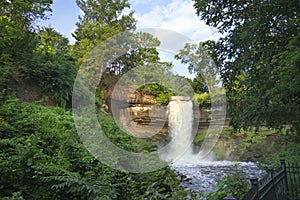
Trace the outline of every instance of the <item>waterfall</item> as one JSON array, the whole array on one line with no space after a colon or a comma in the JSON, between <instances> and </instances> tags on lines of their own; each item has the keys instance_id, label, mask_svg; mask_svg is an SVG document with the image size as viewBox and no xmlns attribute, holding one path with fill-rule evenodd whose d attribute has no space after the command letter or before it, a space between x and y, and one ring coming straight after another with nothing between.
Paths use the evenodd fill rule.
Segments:
<instances>
[{"instance_id":1,"label":"waterfall","mask_svg":"<svg viewBox=\"0 0 300 200\"><path fill-rule=\"evenodd\" d=\"M217 180L223 177L231 171L232 167L238 164L238 170L245 172L248 176L248 178L258 176L263 172L253 163L249 162L214 161L214 155L210 153L212 143L219 139L212 134L208 140L205 141L210 145L202 147L195 152L193 148L193 142L195 129L194 125L197 121L194 122L194 116L201 114L196 112L194 114L193 103L189 97L179 96L175 96L170 99L168 111L169 134L168 132L169 142L164 146L159 148L159 155L161 159L171 163L170 164L171 168L179 174L186 176L190 181L181 182L181 186L197 191L202 191L204 195L206 195L211 192L216 191L216 180ZM220 129L217 123L213 123L210 129L211 133L216 130Z\"/></svg>"},{"instance_id":2,"label":"waterfall","mask_svg":"<svg viewBox=\"0 0 300 200\"><path fill-rule=\"evenodd\" d=\"M190 97L178 96L173 96L169 103L168 113L169 131L169 135L170 141L164 148L160 149L160 155L161 159L171 162L178 163L193 163L196 157L193 153L193 136L192 132L193 124L193 105Z\"/></svg>"}]
</instances>

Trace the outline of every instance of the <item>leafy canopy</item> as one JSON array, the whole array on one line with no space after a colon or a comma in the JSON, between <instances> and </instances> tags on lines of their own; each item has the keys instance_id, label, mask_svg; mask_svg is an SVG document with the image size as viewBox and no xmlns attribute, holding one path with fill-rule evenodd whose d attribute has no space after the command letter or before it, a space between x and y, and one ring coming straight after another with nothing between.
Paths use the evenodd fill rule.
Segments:
<instances>
[{"instance_id":1,"label":"leafy canopy","mask_svg":"<svg viewBox=\"0 0 300 200\"><path fill-rule=\"evenodd\" d=\"M227 89L227 95L229 99L230 112L232 119L232 124L236 129L243 128L266 126L274 128L281 128L286 125L291 126L295 132L300 133L300 97L299 93L300 79L300 71L299 64L300 56L299 35L300 31L299 22L300 17L299 12L300 2L296 0L287 1L283 0L275 0L263 1L259 0L249 1L235 1L195 0L194 6L200 18L206 21L208 25L216 27L224 36L218 41L210 45L216 56L216 61L225 85Z\"/></svg>"}]
</instances>

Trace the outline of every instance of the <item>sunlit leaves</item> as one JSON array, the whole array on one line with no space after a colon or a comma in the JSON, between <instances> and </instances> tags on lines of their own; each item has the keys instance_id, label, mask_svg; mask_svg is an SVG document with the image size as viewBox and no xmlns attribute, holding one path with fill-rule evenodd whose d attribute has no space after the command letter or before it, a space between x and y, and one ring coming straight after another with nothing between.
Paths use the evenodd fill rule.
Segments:
<instances>
[{"instance_id":1,"label":"sunlit leaves","mask_svg":"<svg viewBox=\"0 0 300 200\"><path fill-rule=\"evenodd\" d=\"M299 131L298 127L300 122L299 115L299 72L299 14L300 3L298 0L288 1L281 0L263 1L257 0L249 2L247 1L228 1L222 2L210 0L203 1L199 0L195 0L195 7L199 16L209 25L215 26L225 36L212 46L216 55L216 61L221 73L224 83L226 87L232 121L232 125L236 128L246 128L264 126L275 128L280 128L287 125L292 125L293 129Z\"/></svg>"}]
</instances>

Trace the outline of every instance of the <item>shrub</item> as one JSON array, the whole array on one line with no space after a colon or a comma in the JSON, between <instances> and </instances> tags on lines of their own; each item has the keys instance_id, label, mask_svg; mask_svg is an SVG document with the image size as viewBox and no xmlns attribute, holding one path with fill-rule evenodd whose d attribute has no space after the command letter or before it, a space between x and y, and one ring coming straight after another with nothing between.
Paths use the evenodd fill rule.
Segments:
<instances>
[{"instance_id":1,"label":"shrub","mask_svg":"<svg viewBox=\"0 0 300 200\"><path fill-rule=\"evenodd\" d=\"M211 103L210 96L210 95L206 93L203 93L199 94L195 94L193 98L193 102L194 101L196 105L204 106L209 104Z\"/></svg>"},{"instance_id":2,"label":"shrub","mask_svg":"<svg viewBox=\"0 0 300 200\"><path fill-rule=\"evenodd\" d=\"M188 196L197 195L183 188L179 187L179 182L176 178L175 173L168 167L154 172L143 174L134 174L122 172L112 169L95 159L86 149L82 144L78 136L74 125L72 113L62 108L56 107L45 107L37 104L29 103L19 103L15 100L5 101L0 107L0 198L17 199L88 199L141 199L145 198L158 199L186 199ZM99 120L108 138L122 149L135 152L139 150L143 152L152 151L154 148L142 142L141 145L135 138L120 130L109 114L99 114Z\"/></svg>"}]
</instances>

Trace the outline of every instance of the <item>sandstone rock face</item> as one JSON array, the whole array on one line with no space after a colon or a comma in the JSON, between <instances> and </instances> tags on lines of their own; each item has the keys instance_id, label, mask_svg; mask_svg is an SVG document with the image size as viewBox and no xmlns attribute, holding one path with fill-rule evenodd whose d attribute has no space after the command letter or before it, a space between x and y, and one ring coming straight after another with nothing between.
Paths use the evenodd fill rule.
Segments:
<instances>
[{"instance_id":1,"label":"sandstone rock face","mask_svg":"<svg viewBox=\"0 0 300 200\"><path fill-rule=\"evenodd\" d=\"M128 109L133 119L142 118L152 118L152 120L159 119L166 119L167 117L167 106L153 105L148 105L138 104L134 104L136 105L131 105Z\"/></svg>"},{"instance_id":2,"label":"sandstone rock face","mask_svg":"<svg viewBox=\"0 0 300 200\"><path fill-rule=\"evenodd\" d=\"M152 105L136 104L130 104L130 107L121 109L119 113L119 122L123 128L127 130L133 135L137 137L151 137L157 134L167 134L167 106Z\"/></svg>"},{"instance_id":3,"label":"sandstone rock face","mask_svg":"<svg viewBox=\"0 0 300 200\"><path fill-rule=\"evenodd\" d=\"M110 104L107 105L111 108L115 119L117 120L120 126L136 137L140 138L151 137L156 134L162 134L166 135L168 131L167 130L167 106L163 106L157 105L157 101L153 95L144 94L133 89L118 87L117 91L111 92L108 97Z\"/></svg>"},{"instance_id":4,"label":"sandstone rock face","mask_svg":"<svg viewBox=\"0 0 300 200\"><path fill-rule=\"evenodd\" d=\"M157 102L154 96L145 94L142 94L136 91L135 92L130 94L129 99L129 103L134 104L157 104Z\"/></svg>"}]
</instances>

